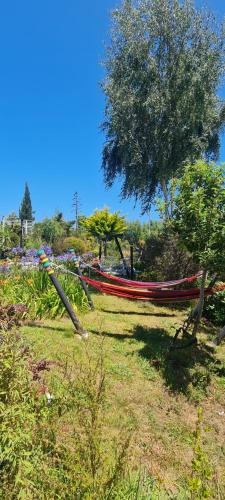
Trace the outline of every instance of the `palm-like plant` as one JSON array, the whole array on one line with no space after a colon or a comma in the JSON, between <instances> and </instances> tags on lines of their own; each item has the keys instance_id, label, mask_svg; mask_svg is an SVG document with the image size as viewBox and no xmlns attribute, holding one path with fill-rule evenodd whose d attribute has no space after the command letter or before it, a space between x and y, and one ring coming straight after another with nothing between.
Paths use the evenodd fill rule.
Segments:
<instances>
[{"instance_id":1,"label":"palm-like plant","mask_svg":"<svg viewBox=\"0 0 225 500\"><path fill-rule=\"evenodd\" d=\"M106 242L115 239L119 252L124 264L127 273L129 273L126 264L122 251L118 238L122 236L127 228L124 216L121 216L119 211L110 214L108 207L104 207L103 209L99 210L95 210L94 214L87 218L85 222L85 226L87 230L90 234L98 239L99 243L99 257L101 260L102 248L102 242L104 242L104 246L105 254L106 256Z\"/></svg>"},{"instance_id":2,"label":"palm-like plant","mask_svg":"<svg viewBox=\"0 0 225 500\"><path fill-rule=\"evenodd\" d=\"M86 228L90 234L96 237L100 240L107 240L107 241L111 240L117 236L122 236L126 229L125 218L118 213L120 212L110 213L108 207L104 207L103 209L99 210L95 210L94 214L87 218L85 222Z\"/></svg>"}]
</instances>

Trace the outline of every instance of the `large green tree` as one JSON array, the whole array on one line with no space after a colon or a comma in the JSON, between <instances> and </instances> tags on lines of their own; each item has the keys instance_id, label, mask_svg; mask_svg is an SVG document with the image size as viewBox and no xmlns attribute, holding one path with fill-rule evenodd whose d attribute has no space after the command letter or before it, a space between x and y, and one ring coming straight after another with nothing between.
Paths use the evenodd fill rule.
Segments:
<instances>
[{"instance_id":1,"label":"large green tree","mask_svg":"<svg viewBox=\"0 0 225 500\"><path fill-rule=\"evenodd\" d=\"M122 189L122 197L134 196L142 202L143 210L148 210L159 187L163 191L168 212L169 200L168 182L186 161L192 162L205 155L212 160L217 158L219 147L219 134L225 118L225 105L217 95L217 90L224 72L224 56L225 40L223 28L218 27L212 14L202 10L196 10L191 0L124 0L121 7L113 12L112 38L106 57L106 76L103 87L106 98L105 121L103 125L106 136L106 142L103 152L103 168L106 185L110 187L118 176L123 180Z\"/></svg>"},{"instance_id":2,"label":"large green tree","mask_svg":"<svg viewBox=\"0 0 225 500\"><path fill-rule=\"evenodd\" d=\"M29 220L29 221L33 220L33 214L31 198L29 188L27 182L25 185L25 189L23 198L19 211L19 216L21 220Z\"/></svg>"},{"instance_id":3,"label":"large green tree","mask_svg":"<svg viewBox=\"0 0 225 500\"><path fill-rule=\"evenodd\" d=\"M224 271L225 253L225 168L211 163L209 164L203 161L199 161L194 164L186 166L184 174L178 183L178 193L175 199L175 204L172 225L179 237L180 241L186 249L192 254L193 258L202 270L203 274L201 283L199 304L194 310L190 318L189 324L193 319L193 327L192 334L195 338L197 332L204 305L204 290L208 272L218 274Z\"/></svg>"}]
</instances>

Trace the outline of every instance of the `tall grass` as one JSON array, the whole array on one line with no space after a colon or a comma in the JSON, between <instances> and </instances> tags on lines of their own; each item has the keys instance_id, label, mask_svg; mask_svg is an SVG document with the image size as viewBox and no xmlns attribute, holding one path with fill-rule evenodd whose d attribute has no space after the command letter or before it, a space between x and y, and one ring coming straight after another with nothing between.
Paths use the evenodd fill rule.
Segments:
<instances>
[{"instance_id":1,"label":"tall grass","mask_svg":"<svg viewBox=\"0 0 225 500\"><path fill-rule=\"evenodd\" d=\"M35 270L18 271L15 267L15 271L8 277L1 280L1 293L2 301L15 304L21 303L26 305L30 317L35 318L41 318L45 316L52 318L63 315L65 311L64 307L53 285L52 285L46 272ZM88 303L85 295L78 281L73 276L67 275L60 275L59 279L66 294L72 306L76 310L88 310Z\"/></svg>"},{"instance_id":2,"label":"tall grass","mask_svg":"<svg viewBox=\"0 0 225 500\"><path fill-rule=\"evenodd\" d=\"M1 427L0 444L0 497L8 500L19 499L67 499L71 498L82 499L117 499L148 498L153 487L153 483L138 476L129 475L126 466L130 437L130 433L113 440L106 431L105 408L107 400L103 357L101 348L95 360L87 356L84 365L75 367L68 363L61 366L61 379L60 390L57 390L57 380L54 391L54 396L49 403L43 391L44 383L33 381L30 366L31 353L25 349L19 336L14 332L4 332L0 350L0 423Z\"/></svg>"}]
</instances>

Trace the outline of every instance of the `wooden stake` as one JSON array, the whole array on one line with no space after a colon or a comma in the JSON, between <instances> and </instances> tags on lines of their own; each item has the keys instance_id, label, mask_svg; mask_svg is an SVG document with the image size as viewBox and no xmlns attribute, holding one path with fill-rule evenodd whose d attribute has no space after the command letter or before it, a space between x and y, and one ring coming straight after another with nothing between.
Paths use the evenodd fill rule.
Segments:
<instances>
[{"instance_id":1,"label":"wooden stake","mask_svg":"<svg viewBox=\"0 0 225 500\"><path fill-rule=\"evenodd\" d=\"M69 301L64 292L54 272L48 259L48 258L43 250L39 250L38 253L39 259L40 257L40 262L48 273L49 277L57 292L66 310L69 315L74 326L78 334L85 338L88 338L88 334L86 330L84 330L75 313L69 302Z\"/></svg>"},{"instance_id":2,"label":"wooden stake","mask_svg":"<svg viewBox=\"0 0 225 500\"><path fill-rule=\"evenodd\" d=\"M129 279L130 275L129 270L125 259L123 254L121 246L117 236L115 236L115 241L121 257L126 273L126 274Z\"/></svg>"},{"instance_id":3,"label":"wooden stake","mask_svg":"<svg viewBox=\"0 0 225 500\"><path fill-rule=\"evenodd\" d=\"M70 252L75 263L77 269L77 273L80 278L81 285L88 300L91 310L95 310L93 302L89 291L86 283L83 279L83 275L79 265L79 262L76 256L74 249L70 248L69 251Z\"/></svg>"}]
</instances>

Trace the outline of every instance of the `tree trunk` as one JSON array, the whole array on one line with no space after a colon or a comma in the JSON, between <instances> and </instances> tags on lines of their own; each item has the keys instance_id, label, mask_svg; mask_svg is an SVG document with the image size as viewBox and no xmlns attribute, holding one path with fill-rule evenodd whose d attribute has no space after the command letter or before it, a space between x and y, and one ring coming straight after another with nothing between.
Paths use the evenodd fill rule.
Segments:
<instances>
[{"instance_id":1,"label":"tree trunk","mask_svg":"<svg viewBox=\"0 0 225 500\"><path fill-rule=\"evenodd\" d=\"M115 236L115 241L120 254L120 256L122 260L127 277L129 278L130 276L129 270L127 266L126 261L124 257L120 243L117 236Z\"/></svg>"},{"instance_id":2,"label":"tree trunk","mask_svg":"<svg viewBox=\"0 0 225 500\"><path fill-rule=\"evenodd\" d=\"M216 337L214 338L213 343L216 346L220 345L221 342L225 336L225 325L220 331Z\"/></svg>"},{"instance_id":3,"label":"tree trunk","mask_svg":"<svg viewBox=\"0 0 225 500\"><path fill-rule=\"evenodd\" d=\"M165 204L165 218L167 221L170 217L169 210L169 202L168 189L166 184L166 180L164 179L162 179L161 183L161 187L164 198Z\"/></svg>"},{"instance_id":4,"label":"tree trunk","mask_svg":"<svg viewBox=\"0 0 225 500\"><path fill-rule=\"evenodd\" d=\"M195 317L194 327L193 325L192 335L194 338L196 337L200 322L202 315L204 304L204 294L206 279L207 275L207 271L205 269L203 272L201 283L200 292L200 296L199 301L193 312L192 318L194 319Z\"/></svg>"},{"instance_id":5,"label":"tree trunk","mask_svg":"<svg viewBox=\"0 0 225 500\"><path fill-rule=\"evenodd\" d=\"M99 243L99 260L101 263L102 253L102 240L100 240Z\"/></svg>"},{"instance_id":6,"label":"tree trunk","mask_svg":"<svg viewBox=\"0 0 225 500\"><path fill-rule=\"evenodd\" d=\"M107 257L107 242L105 239L104 244L104 257Z\"/></svg>"}]
</instances>

